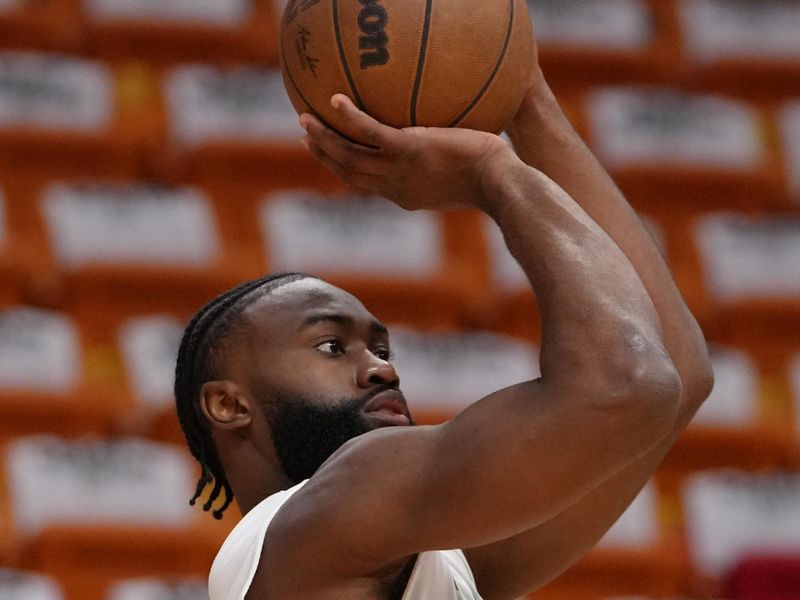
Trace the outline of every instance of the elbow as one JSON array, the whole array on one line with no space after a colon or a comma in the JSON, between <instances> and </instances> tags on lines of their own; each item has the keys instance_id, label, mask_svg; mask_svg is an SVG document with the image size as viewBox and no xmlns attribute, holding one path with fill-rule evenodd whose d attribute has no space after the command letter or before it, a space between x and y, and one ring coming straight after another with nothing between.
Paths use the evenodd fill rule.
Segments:
<instances>
[{"instance_id":1,"label":"elbow","mask_svg":"<svg viewBox=\"0 0 800 600\"><path fill-rule=\"evenodd\" d=\"M683 386L683 393L682 400L689 419L697 412L713 390L715 382L715 377L706 342L702 341L696 348L695 352L685 361L687 366L682 370L681 375Z\"/></svg>"},{"instance_id":2,"label":"elbow","mask_svg":"<svg viewBox=\"0 0 800 600\"><path fill-rule=\"evenodd\" d=\"M650 358L639 369L639 375L634 381L631 391L634 401L641 403L649 418L653 419L654 423L663 428L664 434L668 433L672 428L679 410L683 393L683 382L678 371L666 351L662 350L658 355Z\"/></svg>"},{"instance_id":3,"label":"elbow","mask_svg":"<svg viewBox=\"0 0 800 600\"><path fill-rule=\"evenodd\" d=\"M681 376L667 353L659 342L640 347L634 352L628 352L625 356L617 358L615 367L606 378L606 386L601 394L594 396L603 409L611 409L624 421L629 423L632 436L629 441L634 442L634 438L641 437L642 443L648 445L665 437L672 429L676 421L684 392Z\"/></svg>"},{"instance_id":4,"label":"elbow","mask_svg":"<svg viewBox=\"0 0 800 600\"><path fill-rule=\"evenodd\" d=\"M688 405L695 412L699 409L703 402L710 396L715 384L715 378L713 370L709 364L707 368L701 368L695 373L691 374L684 384L684 396Z\"/></svg>"}]
</instances>

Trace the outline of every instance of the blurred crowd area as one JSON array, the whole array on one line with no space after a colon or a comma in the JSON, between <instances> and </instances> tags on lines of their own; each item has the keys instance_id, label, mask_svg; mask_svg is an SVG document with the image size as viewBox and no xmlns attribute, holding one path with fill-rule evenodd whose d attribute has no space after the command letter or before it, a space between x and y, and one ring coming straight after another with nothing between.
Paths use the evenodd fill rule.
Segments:
<instances>
[{"instance_id":1,"label":"blurred crowd area","mask_svg":"<svg viewBox=\"0 0 800 600\"><path fill-rule=\"evenodd\" d=\"M187 504L199 470L188 455L174 413L171 389L176 350L185 322L208 298L241 281L274 271L297 270L316 273L356 294L389 325L406 395L419 422L439 423L493 389L537 376L538 323L532 293L493 223L479 213L406 213L379 198L355 197L319 166L299 143L302 132L282 86L277 61L278 0L0 0L0 598L11 600L207 600L204 581L214 553L240 515L232 509L221 523ZM589 557L534 597L549 600L617 598L729 598L733 600L800 599L800 2L793 0L530 0L545 72L568 114L646 221L711 343L717 387L695 422L633 505Z\"/></svg>"}]
</instances>

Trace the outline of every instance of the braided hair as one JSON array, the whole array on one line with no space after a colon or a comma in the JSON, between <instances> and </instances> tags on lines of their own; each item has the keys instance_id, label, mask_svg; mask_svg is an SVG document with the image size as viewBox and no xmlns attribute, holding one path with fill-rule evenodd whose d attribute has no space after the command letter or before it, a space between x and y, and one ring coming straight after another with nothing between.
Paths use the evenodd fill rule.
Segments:
<instances>
[{"instance_id":1,"label":"braided hair","mask_svg":"<svg viewBox=\"0 0 800 600\"><path fill-rule=\"evenodd\" d=\"M220 519L233 500L233 493L223 468L211 435L211 427L200 409L198 401L202 384L215 379L219 354L224 343L241 320L241 315L245 308L257 299L284 285L314 276L301 273L280 273L244 283L220 295L198 311L186 327L179 349L176 366L174 392L178 417L190 451L201 465L201 474L189 505L194 505L207 486L213 483L213 488L202 510L209 511L224 489L225 497L223 505L211 513L216 519Z\"/></svg>"}]
</instances>

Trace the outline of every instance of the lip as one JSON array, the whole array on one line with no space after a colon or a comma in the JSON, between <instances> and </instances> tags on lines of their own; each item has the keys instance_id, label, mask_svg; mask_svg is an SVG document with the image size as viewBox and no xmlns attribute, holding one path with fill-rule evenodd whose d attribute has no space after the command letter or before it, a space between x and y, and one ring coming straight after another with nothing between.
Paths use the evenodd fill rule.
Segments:
<instances>
[{"instance_id":1,"label":"lip","mask_svg":"<svg viewBox=\"0 0 800 600\"><path fill-rule=\"evenodd\" d=\"M400 425L410 425L410 419L407 413L406 403L403 394L397 390L386 390L373 397L367 404L364 410L367 415L372 418L389 423Z\"/></svg>"}]
</instances>

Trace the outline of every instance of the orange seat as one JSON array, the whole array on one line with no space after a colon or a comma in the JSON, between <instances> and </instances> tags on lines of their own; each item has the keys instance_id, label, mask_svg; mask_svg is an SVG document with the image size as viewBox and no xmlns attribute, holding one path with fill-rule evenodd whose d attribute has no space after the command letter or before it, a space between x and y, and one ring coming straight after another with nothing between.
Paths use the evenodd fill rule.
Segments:
<instances>
[{"instance_id":1,"label":"orange seat","mask_svg":"<svg viewBox=\"0 0 800 600\"><path fill-rule=\"evenodd\" d=\"M168 311L179 314L189 314L222 291L244 280L258 276L256 257L236 239L237 231L218 225L218 215L224 214L224 202L193 188L172 188L131 181L89 180L55 188L45 184L32 194L36 205L31 216L39 245L46 249L49 274L49 295L56 303L66 306L80 319L88 322L107 311L116 314ZM75 232L84 218L98 219L105 224L84 240ZM114 227L126 241L118 243L103 232ZM162 222L163 234L151 234L153 219ZM107 205L118 207L106 213L97 199L107 197ZM130 238L134 222L130 218L137 218L137 239ZM125 216L125 210L133 210L129 218ZM154 247L162 248L156 256ZM141 241L149 234L149 241Z\"/></svg>"},{"instance_id":2,"label":"orange seat","mask_svg":"<svg viewBox=\"0 0 800 600\"><path fill-rule=\"evenodd\" d=\"M342 188L341 184L299 144L304 133L297 122L297 116L288 99L277 68L245 63L227 69L209 64L183 66L160 70L160 111L157 118L162 136L161 144L152 157L155 172L166 179L214 187L235 193L255 188L261 191L286 187L307 186L324 189Z\"/></svg>"},{"instance_id":3,"label":"orange seat","mask_svg":"<svg viewBox=\"0 0 800 600\"><path fill-rule=\"evenodd\" d=\"M764 210L785 205L785 185L780 158L772 145L767 143L771 130L768 125L766 106L737 99L665 86L621 86L596 88L585 95L584 103L587 137L594 150L632 203L648 212L657 212L663 204L690 211L721 209Z\"/></svg>"},{"instance_id":4,"label":"orange seat","mask_svg":"<svg viewBox=\"0 0 800 600\"><path fill-rule=\"evenodd\" d=\"M665 542L658 548L647 551L595 550L552 583L529 595L529 599L558 600L597 600L606 598L632 596L662 598L679 597L686 588L690 570L688 561L678 544Z\"/></svg>"},{"instance_id":5,"label":"orange seat","mask_svg":"<svg viewBox=\"0 0 800 600\"><path fill-rule=\"evenodd\" d=\"M299 186L310 186L322 190L343 189L343 185L321 165L312 159L310 153L300 146L298 135L296 140L259 143L238 142L233 140L210 142L192 149L171 144L156 159L158 167L167 179L196 183L204 186L229 189L254 188L265 190Z\"/></svg>"},{"instance_id":6,"label":"orange seat","mask_svg":"<svg viewBox=\"0 0 800 600\"><path fill-rule=\"evenodd\" d=\"M25 177L35 179L83 176L136 176L142 174L145 152L154 142L153 123L146 117L152 97L132 88L130 71L100 62L40 53L9 53L4 56L9 78L18 78L22 84L29 79L34 82L9 100L10 114L19 113L14 120L6 120L0 128L0 177L9 180Z\"/></svg>"},{"instance_id":7,"label":"orange seat","mask_svg":"<svg viewBox=\"0 0 800 600\"><path fill-rule=\"evenodd\" d=\"M26 353L22 355L27 363L27 374L20 366L14 374L6 367L5 379L0 385L0 440L42 432L57 432L70 437L82 435L88 432L103 433L109 431L116 407L85 375L86 356L79 332L73 333L74 322L68 315L19 307L2 312L5 330L1 341L7 352L27 341ZM50 337L50 349L44 350L40 344L45 335ZM28 333L20 333L20 326L25 327Z\"/></svg>"},{"instance_id":8,"label":"orange seat","mask_svg":"<svg viewBox=\"0 0 800 600\"><path fill-rule=\"evenodd\" d=\"M699 473L686 482L681 493L689 553L695 565L696 577L695 585L698 590L718 588L712 597L722 597L721 583L744 560L756 553L767 555L798 550L797 535L798 525L796 503L799 485L798 472L741 472L726 470Z\"/></svg>"},{"instance_id":9,"label":"orange seat","mask_svg":"<svg viewBox=\"0 0 800 600\"><path fill-rule=\"evenodd\" d=\"M3 192L0 188L0 307L8 306L22 301L22 291L25 279L25 267L21 264L20 258L14 251L14 247L9 234L7 220L8 222Z\"/></svg>"},{"instance_id":10,"label":"orange seat","mask_svg":"<svg viewBox=\"0 0 800 600\"><path fill-rule=\"evenodd\" d=\"M87 356L91 357L87 374L115 407L113 428L117 433L145 437L184 446L185 440L177 418L172 391L172 377L178 345L183 328L198 307L186 306L182 311L128 312L122 307L99 310L84 316L80 321ZM134 361L152 361L153 357L142 353L153 353L158 364L157 372L153 373L153 364L147 364L137 370ZM166 341L160 336L171 336L177 332L177 338ZM170 353L173 341L175 356ZM166 379L160 378L167 371Z\"/></svg>"},{"instance_id":11,"label":"orange seat","mask_svg":"<svg viewBox=\"0 0 800 600\"><path fill-rule=\"evenodd\" d=\"M182 62L215 62L228 64L238 62L277 63L277 28L278 18L276 5L271 2L210 2L192 7L183 13L177 12L171 17L162 6L156 12L143 5L135 11L131 9L134 3L116 10L100 2L83 2L79 4L86 42L90 53L108 60L139 60L154 64L172 64ZM77 4L80 0L69 0Z\"/></svg>"},{"instance_id":12,"label":"orange seat","mask_svg":"<svg viewBox=\"0 0 800 600\"><path fill-rule=\"evenodd\" d=\"M14 567L19 564L21 549L21 542L14 528L8 486L6 480L6 474L4 469L0 469L0 567ZM0 452L5 453L5 446L0 440Z\"/></svg>"},{"instance_id":13,"label":"orange seat","mask_svg":"<svg viewBox=\"0 0 800 600\"><path fill-rule=\"evenodd\" d=\"M715 389L662 465L662 472L671 477L673 487L679 486L682 478L694 471L728 467L755 471L763 469L790 468L798 465L792 457L793 448L790 403L783 380L759 370L752 340L747 352L731 349L720 349L714 344L710 350L716 378Z\"/></svg>"},{"instance_id":14,"label":"orange seat","mask_svg":"<svg viewBox=\"0 0 800 600\"><path fill-rule=\"evenodd\" d=\"M628 596L665 598L677 597L686 592L692 571L680 531L675 525L669 498L662 492L660 480L652 480L599 543L589 554L564 574L531 596L555 600L571 598L594 599Z\"/></svg>"},{"instance_id":15,"label":"orange seat","mask_svg":"<svg viewBox=\"0 0 800 600\"><path fill-rule=\"evenodd\" d=\"M475 245L478 215L469 211L437 214L405 213L383 201L367 200L372 209L358 210L358 197L340 193L328 194L292 189L256 197L248 212L254 224L260 224L257 241L265 272L290 269L309 271L354 294L379 318L387 323L409 324L420 328L450 330L464 326L485 304L487 291L481 288L476 263L480 258L480 248ZM381 266L375 258L370 264L348 265L347 260L354 259L347 248L358 243L358 232L335 234L336 226L328 227L327 222L346 221L350 230L363 214L365 219L360 226L370 233L372 246L363 251L368 254L386 253L381 260L389 262ZM270 212L276 201L290 208L295 196L300 210L310 220L307 225L291 231L287 227L298 227L292 219L276 226L276 233L269 230L271 220L279 217ZM332 246L327 251L319 245L298 255L302 246L311 248L319 240L303 237L311 229L318 233L324 230ZM404 247L417 244L433 253L425 258L421 249L413 255ZM401 220L406 234L419 232L420 239L413 239L397 233ZM316 211L307 202L328 206L326 216ZM374 232L382 230L386 233L379 249ZM343 255L334 268L329 258L338 253ZM293 249L286 243L288 237L298 246ZM414 225L407 220L417 218L425 220ZM340 215L337 202L343 207Z\"/></svg>"},{"instance_id":16,"label":"orange seat","mask_svg":"<svg viewBox=\"0 0 800 600\"><path fill-rule=\"evenodd\" d=\"M7 48L18 48L54 51L76 51L81 45L81 31L77 12L73 10L69 0L45 0L41 2L12 2L10 6L0 9L0 46Z\"/></svg>"},{"instance_id":17,"label":"orange seat","mask_svg":"<svg viewBox=\"0 0 800 600\"><path fill-rule=\"evenodd\" d=\"M84 527L54 526L47 529L29 543L22 562L25 567L44 572L55 577L61 582L67 597L85 600L106 600L109 589L116 582L137 577L207 577L213 558L232 525L229 521L225 525L215 523L186 530L170 531L157 528L137 527Z\"/></svg>"},{"instance_id":18,"label":"orange seat","mask_svg":"<svg viewBox=\"0 0 800 600\"><path fill-rule=\"evenodd\" d=\"M756 359L759 368L765 376L782 375L788 357L797 349L800 336L800 296L792 274L796 264L793 259L792 244L800 246L800 230L788 219L783 220L778 215L754 216L748 213L733 215L707 213L686 221L687 242L679 250L682 281L693 282L692 295L703 308L705 330L710 339L747 349ZM739 257L724 253L722 246L743 253ZM752 273L744 270L744 264L757 271ZM764 287L763 291L755 284L760 281ZM734 272L739 279L733 280Z\"/></svg>"},{"instance_id":19,"label":"orange seat","mask_svg":"<svg viewBox=\"0 0 800 600\"><path fill-rule=\"evenodd\" d=\"M686 550L681 527L674 510L674 502L659 477L654 477L594 549L567 572L530 597L542 597L555 600L574 598L590 600L626 596L663 598L678 597L687 592L687 584L692 576L692 568Z\"/></svg>"},{"instance_id":20,"label":"orange seat","mask_svg":"<svg viewBox=\"0 0 800 600\"><path fill-rule=\"evenodd\" d=\"M707 89L716 89L750 98L773 99L800 93L800 82L796 76L800 67L800 57L792 22L798 18L798 9L795 3L758 4L758 13L748 5L727 2L723 0L714 2L676 2L676 16L684 44L684 68L693 85Z\"/></svg>"},{"instance_id":21,"label":"orange seat","mask_svg":"<svg viewBox=\"0 0 800 600\"><path fill-rule=\"evenodd\" d=\"M86 439L73 442L51 437L19 440L5 456L7 477L19 486L13 495L12 528L20 542L19 567L53 575L63 584L68 598L105 600L108 585L115 581L145 576L206 576L215 553L237 519L235 506L221 522L187 505L194 483L195 466L181 449L131 439ZM55 485L62 491L57 499L42 496L42 491Z\"/></svg>"},{"instance_id":22,"label":"orange seat","mask_svg":"<svg viewBox=\"0 0 800 600\"><path fill-rule=\"evenodd\" d=\"M791 433L784 428L758 423L741 431L707 427L691 429L683 435L661 467L662 475L666 486L679 487L684 479L693 472L715 468L732 467L754 471L775 468L797 468L798 464L793 457L793 441Z\"/></svg>"},{"instance_id":23,"label":"orange seat","mask_svg":"<svg viewBox=\"0 0 800 600\"><path fill-rule=\"evenodd\" d=\"M533 4L533 17L540 50L540 61L549 81L558 88L578 88L600 83L664 82L672 79L678 71L680 64L675 58L679 42L674 14L669 4L659 0L641 0L624 6L607 3L587 4L579 2ZM628 14L624 17L619 14L624 11Z\"/></svg>"},{"instance_id":24,"label":"orange seat","mask_svg":"<svg viewBox=\"0 0 800 600\"><path fill-rule=\"evenodd\" d=\"M23 297L23 293L24 283L26 279L26 273L24 268L22 268L10 258L0 253L0 307L4 307L20 303Z\"/></svg>"},{"instance_id":25,"label":"orange seat","mask_svg":"<svg viewBox=\"0 0 800 600\"><path fill-rule=\"evenodd\" d=\"M110 431L114 418L114 410L109 405L108 399L91 392L64 395L29 392L5 392L0 392L0 440L5 440L15 437L45 432L59 433L65 436L76 437L91 432L103 433Z\"/></svg>"},{"instance_id":26,"label":"orange seat","mask_svg":"<svg viewBox=\"0 0 800 600\"><path fill-rule=\"evenodd\" d=\"M17 176L9 179L0 178L0 214L4 227L0 225L0 307L7 307L33 301L42 304L48 304L41 294L37 293L37 288L46 287L48 259L47 248L41 242L41 232L35 212L31 210L31 197L25 179Z\"/></svg>"}]
</instances>

